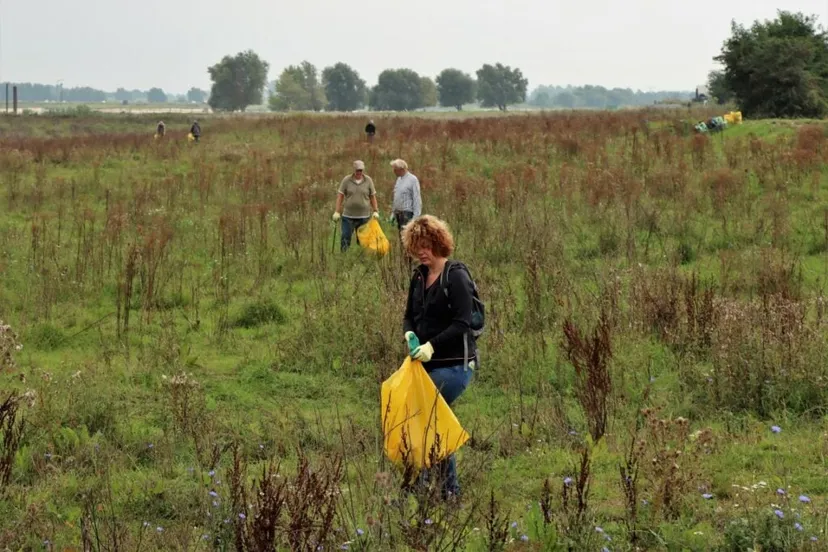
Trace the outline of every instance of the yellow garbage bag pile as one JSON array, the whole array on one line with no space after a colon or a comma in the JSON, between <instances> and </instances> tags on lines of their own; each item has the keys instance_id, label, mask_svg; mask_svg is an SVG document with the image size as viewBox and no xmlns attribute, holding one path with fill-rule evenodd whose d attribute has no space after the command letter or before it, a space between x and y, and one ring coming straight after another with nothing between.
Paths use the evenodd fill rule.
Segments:
<instances>
[{"instance_id":1,"label":"yellow garbage bag pile","mask_svg":"<svg viewBox=\"0 0 828 552\"><path fill-rule=\"evenodd\" d=\"M440 394L420 361L413 360L409 356L398 370L383 382L381 391L382 417L385 453L392 462L401 467L411 467L419 471L445 459L465 444L470 437L462 427L451 409Z\"/></svg>"},{"instance_id":2,"label":"yellow garbage bag pile","mask_svg":"<svg viewBox=\"0 0 828 552\"><path fill-rule=\"evenodd\" d=\"M386 255L390 249L390 244L376 218L371 218L368 223L364 224L358 228L357 233L358 241L362 247L381 256Z\"/></svg>"},{"instance_id":3,"label":"yellow garbage bag pile","mask_svg":"<svg viewBox=\"0 0 828 552\"><path fill-rule=\"evenodd\" d=\"M734 112L729 112L723 116L726 122L730 125L740 124L742 121L742 114L739 110Z\"/></svg>"}]
</instances>

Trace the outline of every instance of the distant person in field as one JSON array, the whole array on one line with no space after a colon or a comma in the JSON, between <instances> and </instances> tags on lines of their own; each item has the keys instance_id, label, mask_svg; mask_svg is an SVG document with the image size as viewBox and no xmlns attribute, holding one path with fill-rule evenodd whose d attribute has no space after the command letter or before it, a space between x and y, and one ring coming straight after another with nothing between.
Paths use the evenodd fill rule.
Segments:
<instances>
[{"instance_id":1,"label":"distant person in field","mask_svg":"<svg viewBox=\"0 0 828 552\"><path fill-rule=\"evenodd\" d=\"M195 142L199 142L201 134L201 129L198 120L194 121L191 127L190 132L193 136Z\"/></svg>"},{"instance_id":2,"label":"distant person in field","mask_svg":"<svg viewBox=\"0 0 828 552\"><path fill-rule=\"evenodd\" d=\"M392 217L394 221L400 230L404 227L413 219L421 215L422 205L419 180L414 174L409 171L406 161L400 159L396 159L390 163L394 173L397 177L393 194Z\"/></svg>"},{"instance_id":3,"label":"distant person in field","mask_svg":"<svg viewBox=\"0 0 828 552\"><path fill-rule=\"evenodd\" d=\"M157 124L156 135L159 139L160 138L165 136L165 125L163 121L159 121L158 126Z\"/></svg>"},{"instance_id":4,"label":"distant person in field","mask_svg":"<svg viewBox=\"0 0 828 552\"><path fill-rule=\"evenodd\" d=\"M350 246L353 233L360 227L368 222L371 217L379 219L378 207L374 183L370 176L366 175L364 171L364 163L360 160L353 162L353 173L342 180L338 192L335 211L332 218L335 223L341 220L341 251L345 252Z\"/></svg>"},{"instance_id":5,"label":"distant person in field","mask_svg":"<svg viewBox=\"0 0 828 552\"><path fill-rule=\"evenodd\" d=\"M372 143L376 132L376 127L373 120L370 120L365 128L365 132L369 143Z\"/></svg>"}]
</instances>

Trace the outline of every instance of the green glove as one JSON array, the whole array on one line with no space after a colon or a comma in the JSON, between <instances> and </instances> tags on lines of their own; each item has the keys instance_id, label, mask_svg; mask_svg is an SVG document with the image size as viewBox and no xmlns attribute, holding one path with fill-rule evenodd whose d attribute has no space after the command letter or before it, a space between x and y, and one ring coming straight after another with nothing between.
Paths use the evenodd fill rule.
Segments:
<instances>
[{"instance_id":1,"label":"green glove","mask_svg":"<svg viewBox=\"0 0 828 552\"><path fill-rule=\"evenodd\" d=\"M421 345L418 338L413 332L409 331L405 333L405 338L408 344L409 348L409 354L413 355L414 351Z\"/></svg>"},{"instance_id":2,"label":"green glove","mask_svg":"<svg viewBox=\"0 0 828 552\"><path fill-rule=\"evenodd\" d=\"M426 363L430 361L433 355L434 351L433 347L428 341L427 343L416 348L411 355L414 360L418 360L422 362Z\"/></svg>"}]
</instances>

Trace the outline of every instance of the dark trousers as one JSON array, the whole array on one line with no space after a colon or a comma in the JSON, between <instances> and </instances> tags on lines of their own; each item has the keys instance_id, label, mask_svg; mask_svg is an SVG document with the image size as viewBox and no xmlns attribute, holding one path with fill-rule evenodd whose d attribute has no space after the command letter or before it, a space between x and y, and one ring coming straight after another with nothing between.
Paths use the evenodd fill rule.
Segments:
<instances>
[{"instance_id":1,"label":"dark trousers","mask_svg":"<svg viewBox=\"0 0 828 552\"><path fill-rule=\"evenodd\" d=\"M414 213L411 211L401 211L395 210L393 214L394 214L394 218L397 225L400 230L414 218Z\"/></svg>"}]
</instances>

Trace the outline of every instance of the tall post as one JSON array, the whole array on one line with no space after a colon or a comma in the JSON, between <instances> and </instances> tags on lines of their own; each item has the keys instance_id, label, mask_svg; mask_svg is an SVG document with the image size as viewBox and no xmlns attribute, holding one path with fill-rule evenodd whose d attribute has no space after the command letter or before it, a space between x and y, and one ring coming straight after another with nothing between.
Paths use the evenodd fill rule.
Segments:
<instances>
[{"instance_id":1,"label":"tall post","mask_svg":"<svg viewBox=\"0 0 828 552\"><path fill-rule=\"evenodd\" d=\"M10 83L6 82L5 89L5 110L8 115L9 107L9 84Z\"/></svg>"},{"instance_id":2,"label":"tall post","mask_svg":"<svg viewBox=\"0 0 828 552\"><path fill-rule=\"evenodd\" d=\"M16 116L17 115L18 107L18 89L16 85L14 85L13 88L13 112Z\"/></svg>"}]
</instances>

